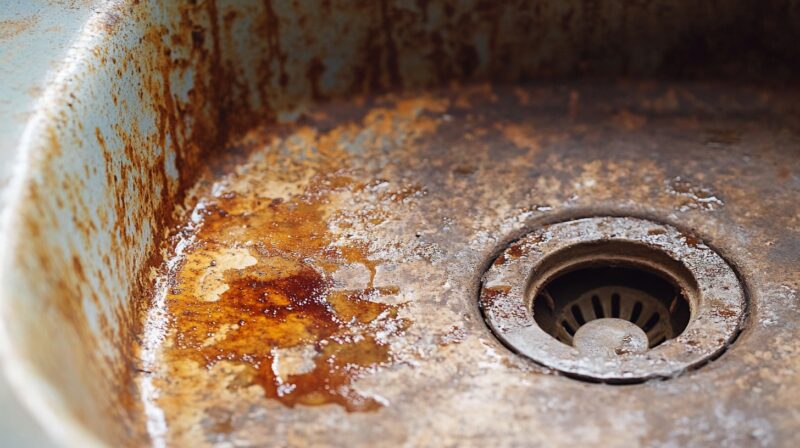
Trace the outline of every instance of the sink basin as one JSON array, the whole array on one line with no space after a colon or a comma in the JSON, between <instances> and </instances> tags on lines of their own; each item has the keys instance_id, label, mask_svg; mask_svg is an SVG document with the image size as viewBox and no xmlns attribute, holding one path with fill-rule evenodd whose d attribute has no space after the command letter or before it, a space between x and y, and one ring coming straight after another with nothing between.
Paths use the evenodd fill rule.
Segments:
<instances>
[{"instance_id":1,"label":"sink basin","mask_svg":"<svg viewBox=\"0 0 800 448\"><path fill-rule=\"evenodd\" d=\"M8 192L0 282L4 367L15 391L56 442L69 446L458 446L573 446L792 446L800 442L800 310L797 290L800 286L800 106L799 71L800 3L736 1L698 6L693 2L457 2L443 1L316 2L180 1L110 1L91 18L28 124L20 146L21 162ZM569 365L532 359L500 329L486 323L486 287L502 294L519 287L528 301L521 313L535 311L531 275L504 290L483 277L487 270L513 259L517 241L532 241L531 254L554 235L546 226L597 219L601 241L628 238L613 216L654 223L636 243L655 247L670 238L679 242L663 259L683 263L697 298L686 298L680 329L647 344L648 319L612 312L644 328L636 353L609 354L654 363L678 350L703 354L668 374L587 377ZM548 343L570 351L571 327ZM615 269L628 255L603 253L599 260ZM654 309L674 311L676 299L651 299ZM602 318L615 306L611 295L593 317ZM700 333L711 326L727 332L713 341ZM557 234L586 239L582 229ZM585 309L571 325L584 325Z\"/></svg>"}]
</instances>

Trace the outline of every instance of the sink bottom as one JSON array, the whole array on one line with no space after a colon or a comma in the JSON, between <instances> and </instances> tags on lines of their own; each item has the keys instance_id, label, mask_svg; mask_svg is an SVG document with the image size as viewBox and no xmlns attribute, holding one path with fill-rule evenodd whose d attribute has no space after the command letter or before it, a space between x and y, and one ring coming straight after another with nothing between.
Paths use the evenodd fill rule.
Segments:
<instances>
[{"instance_id":1,"label":"sink bottom","mask_svg":"<svg viewBox=\"0 0 800 448\"><path fill-rule=\"evenodd\" d=\"M697 234L748 272L766 273L747 284L756 291L773 288L793 250L780 243L793 239L800 158L796 93L765 87L704 83L666 83L650 81L587 81L570 83L518 85L476 85L326 103L306 110L294 121L253 129L211 161L190 193L182 222L163 249L167 254L147 298L151 305L143 318L137 386L151 439L178 445L246 441L250 444L363 445L371 444L446 445L501 441L506 445L574 443L680 442L690 436L695 443L705 427L728 427L726 434L707 433L708 439L747 444L768 420L772 432L793 434L791 393L781 398L779 373L755 392L746 385L762 369L781 362L781 353L766 361L751 355L784 326L751 327L732 350L706 367L666 381L624 387L581 383L520 357L497 341L485 324L477 303L481 273L507 243L543 223L590 216L623 214L653 218ZM744 398L756 393L772 397L768 404ZM756 314L774 305L757 303Z\"/></svg>"}]
</instances>

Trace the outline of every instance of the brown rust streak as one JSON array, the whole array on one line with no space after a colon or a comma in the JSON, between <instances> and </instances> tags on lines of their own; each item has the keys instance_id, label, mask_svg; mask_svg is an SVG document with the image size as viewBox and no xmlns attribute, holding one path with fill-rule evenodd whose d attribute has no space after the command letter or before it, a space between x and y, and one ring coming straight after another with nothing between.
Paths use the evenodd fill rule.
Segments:
<instances>
[{"instance_id":1,"label":"brown rust streak","mask_svg":"<svg viewBox=\"0 0 800 448\"><path fill-rule=\"evenodd\" d=\"M276 58L279 66L279 77L278 82L280 86L285 87L288 83L289 79L286 70L286 53L281 49L280 26L279 18L274 9L271 0L264 0L263 3L265 14L265 23L264 27L266 32L266 38L271 58Z\"/></svg>"},{"instance_id":2,"label":"brown rust streak","mask_svg":"<svg viewBox=\"0 0 800 448\"><path fill-rule=\"evenodd\" d=\"M393 35L393 23L390 15L389 6L386 0L380 0L380 6L381 26L384 36L384 43L386 51L386 65L389 77L391 87L402 87L402 81L399 73L397 49Z\"/></svg>"}]
</instances>

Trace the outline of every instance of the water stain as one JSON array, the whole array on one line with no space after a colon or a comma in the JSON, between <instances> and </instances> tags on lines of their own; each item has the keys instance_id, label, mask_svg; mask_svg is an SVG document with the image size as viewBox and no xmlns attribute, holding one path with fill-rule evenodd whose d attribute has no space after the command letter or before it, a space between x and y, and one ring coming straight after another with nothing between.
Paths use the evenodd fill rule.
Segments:
<instances>
[{"instance_id":1,"label":"water stain","mask_svg":"<svg viewBox=\"0 0 800 448\"><path fill-rule=\"evenodd\" d=\"M714 211L724 206L723 200L711 189L701 185L697 185L681 177L677 177L667 182L667 192L679 199L677 206L679 211L700 210Z\"/></svg>"}]
</instances>

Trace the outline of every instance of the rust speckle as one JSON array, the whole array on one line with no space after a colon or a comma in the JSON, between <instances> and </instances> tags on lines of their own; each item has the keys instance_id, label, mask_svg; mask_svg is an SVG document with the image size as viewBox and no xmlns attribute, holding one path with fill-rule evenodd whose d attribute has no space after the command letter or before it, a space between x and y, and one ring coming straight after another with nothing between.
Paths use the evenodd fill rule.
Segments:
<instances>
[{"instance_id":1,"label":"rust speckle","mask_svg":"<svg viewBox=\"0 0 800 448\"><path fill-rule=\"evenodd\" d=\"M511 291L511 287L507 285L502 285L489 288L484 288L481 297L484 304L490 304L494 302L499 297L508 295Z\"/></svg>"},{"instance_id":2,"label":"rust speckle","mask_svg":"<svg viewBox=\"0 0 800 448\"><path fill-rule=\"evenodd\" d=\"M0 20L0 41L3 41L11 39L33 28L40 20L39 15L35 14L30 16L19 19Z\"/></svg>"},{"instance_id":3,"label":"rust speckle","mask_svg":"<svg viewBox=\"0 0 800 448\"><path fill-rule=\"evenodd\" d=\"M508 254L516 258L520 258L523 254L522 245L520 244L515 244L510 247L507 251Z\"/></svg>"},{"instance_id":4,"label":"rust speckle","mask_svg":"<svg viewBox=\"0 0 800 448\"><path fill-rule=\"evenodd\" d=\"M701 240L697 237L693 235L686 235L685 234L684 239L687 245L693 248L697 248L699 245L703 244Z\"/></svg>"}]
</instances>

